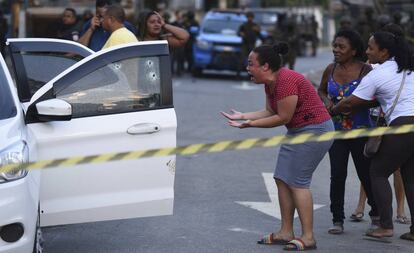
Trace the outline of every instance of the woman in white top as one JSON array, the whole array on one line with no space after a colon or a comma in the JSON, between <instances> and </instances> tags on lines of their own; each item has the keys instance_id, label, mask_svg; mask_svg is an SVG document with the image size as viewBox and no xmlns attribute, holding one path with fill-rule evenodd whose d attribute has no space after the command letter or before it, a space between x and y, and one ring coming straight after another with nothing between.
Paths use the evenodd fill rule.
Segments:
<instances>
[{"instance_id":1,"label":"woman in white top","mask_svg":"<svg viewBox=\"0 0 414 253\"><path fill-rule=\"evenodd\" d=\"M404 38L388 32L377 32L369 39L367 53L369 62L381 64L366 75L351 96L337 104L333 109L333 113L351 113L360 108L370 105L375 98L387 116L386 120L388 125L393 126L408 124L414 124L414 73L414 61L413 54ZM367 231L367 236L379 238L393 236L392 207L392 192L388 178L396 169L400 167L412 221L414 213L414 133L398 135L385 135L379 150L372 160L370 168L370 173L373 193L380 215L380 224L378 228ZM404 85L397 103L391 115L387 114L394 102L405 74L406 74ZM414 241L414 225L410 226L410 232L404 234L399 238Z\"/></svg>"}]
</instances>

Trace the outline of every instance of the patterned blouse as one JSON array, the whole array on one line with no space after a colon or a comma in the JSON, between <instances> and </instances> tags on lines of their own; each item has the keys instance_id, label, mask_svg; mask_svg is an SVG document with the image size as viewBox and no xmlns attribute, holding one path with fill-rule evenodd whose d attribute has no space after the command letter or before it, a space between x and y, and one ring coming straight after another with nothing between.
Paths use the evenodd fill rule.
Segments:
<instances>
[{"instance_id":1,"label":"patterned blouse","mask_svg":"<svg viewBox=\"0 0 414 253\"><path fill-rule=\"evenodd\" d=\"M369 109L364 109L350 116L343 115L339 114L331 117L334 123L335 130L346 130L362 128L368 128L373 126L370 117ZM335 69L336 65L335 65L328 81L328 96L335 105L341 100L345 97L350 96L359 84L362 78L361 76L365 66L362 68L358 79L352 81L347 83L341 84L337 83L333 78L333 73Z\"/></svg>"}]
</instances>

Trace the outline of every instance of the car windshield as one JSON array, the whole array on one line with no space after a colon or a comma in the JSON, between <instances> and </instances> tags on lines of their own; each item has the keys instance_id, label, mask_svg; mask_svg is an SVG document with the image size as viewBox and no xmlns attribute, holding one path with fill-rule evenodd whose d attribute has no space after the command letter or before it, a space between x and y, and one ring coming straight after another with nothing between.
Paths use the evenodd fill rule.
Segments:
<instances>
[{"instance_id":1,"label":"car windshield","mask_svg":"<svg viewBox=\"0 0 414 253\"><path fill-rule=\"evenodd\" d=\"M8 81L5 74L3 69L0 69L0 120L1 120L13 117L16 115L17 111L10 89L8 85Z\"/></svg>"},{"instance_id":2,"label":"car windshield","mask_svg":"<svg viewBox=\"0 0 414 253\"><path fill-rule=\"evenodd\" d=\"M230 20L207 20L204 24L203 28L202 28L204 33L211 34L234 35L237 35L238 30L242 23L242 21Z\"/></svg>"}]
</instances>

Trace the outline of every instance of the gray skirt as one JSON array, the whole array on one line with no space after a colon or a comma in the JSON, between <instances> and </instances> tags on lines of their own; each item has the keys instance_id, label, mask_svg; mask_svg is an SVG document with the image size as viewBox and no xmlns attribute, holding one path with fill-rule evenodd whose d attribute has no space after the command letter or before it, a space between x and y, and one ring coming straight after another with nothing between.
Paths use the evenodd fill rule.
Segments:
<instances>
[{"instance_id":1,"label":"gray skirt","mask_svg":"<svg viewBox=\"0 0 414 253\"><path fill-rule=\"evenodd\" d=\"M321 142L308 142L300 144L285 144L281 145L280 149L274 174L274 178L280 180L293 187L302 188L309 188L311 183L312 175L320 162L328 151L332 144L333 140L329 141ZM314 133L321 134L330 131L334 131L333 121L329 120L320 124L310 125L300 128L289 129L287 135L301 134L306 133Z\"/></svg>"}]
</instances>

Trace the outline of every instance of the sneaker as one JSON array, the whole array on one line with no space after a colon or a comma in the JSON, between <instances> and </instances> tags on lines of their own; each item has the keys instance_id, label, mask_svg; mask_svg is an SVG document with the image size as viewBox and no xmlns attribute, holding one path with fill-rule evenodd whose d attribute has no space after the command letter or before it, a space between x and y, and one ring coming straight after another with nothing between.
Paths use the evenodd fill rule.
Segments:
<instances>
[{"instance_id":1,"label":"sneaker","mask_svg":"<svg viewBox=\"0 0 414 253\"><path fill-rule=\"evenodd\" d=\"M345 231L344 230L343 222L334 222L332 227L329 228L328 231L329 234L341 234Z\"/></svg>"}]
</instances>

